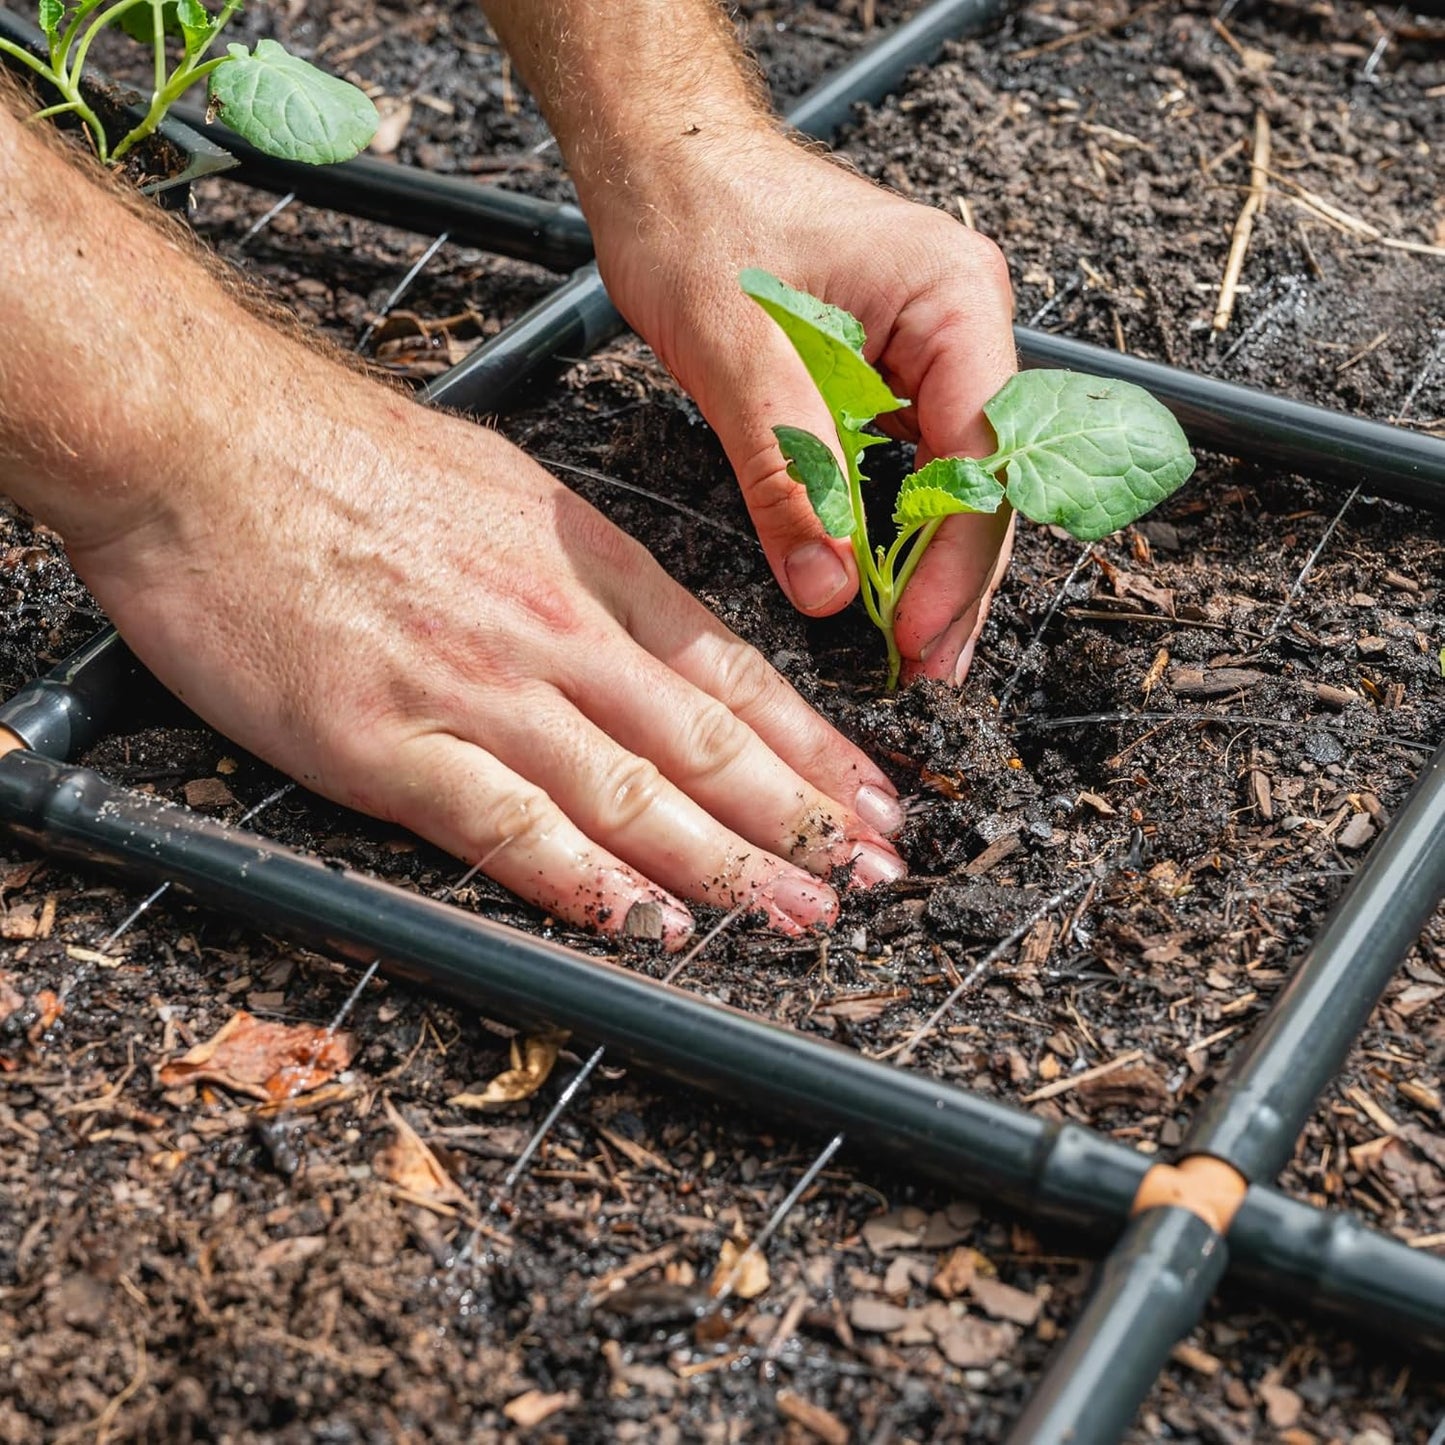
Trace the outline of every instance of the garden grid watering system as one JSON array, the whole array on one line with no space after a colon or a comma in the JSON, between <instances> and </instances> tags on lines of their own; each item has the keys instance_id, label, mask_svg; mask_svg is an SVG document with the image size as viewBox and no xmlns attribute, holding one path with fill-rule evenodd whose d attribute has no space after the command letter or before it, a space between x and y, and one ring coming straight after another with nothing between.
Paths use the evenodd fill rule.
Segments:
<instances>
[{"instance_id":1,"label":"garden grid watering system","mask_svg":"<svg viewBox=\"0 0 1445 1445\"><path fill-rule=\"evenodd\" d=\"M1445 1260L1410 1249L1343 1213L1319 1210L1272 1188L1319 1093L1327 1086L1390 978L1445 892L1445 748L1428 763L1254 1036L1225 1073L1169 1166L1075 1124L1061 1124L701 999L630 971L305 856L124 789L69 763L116 723L142 672L113 634L105 634L0 708L0 725L24 745L0 756L0 823L48 852L173 886L202 902L359 960L385 959L391 970L521 1026L564 1026L624 1060L835 1136L912 1172L1101 1241L1116 1239L1091 1296L1013 1434L1018 1443L1118 1440L1176 1341L1191 1328L1226 1273L1300 1312L1327 1311L1355 1329L1445 1354ZM560 289L426 390L426 400L485 414L557 356L582 354L621 329L590 257L587 230L575 210L364 161L313 172L243 153L237 178L320 204L574 272ZM1315 478L1438 509L1445 507L1445 444L1428 437L1021 328L1016 332L1024 364L1065 366L1134 380L1167 401L1197 443ZM789 117L802 130L825 136L845 121L855 100L876 99L959 30L985 22L1001 5L949 0L926 9L805 99Z\"/></svg>"}]
</instances>

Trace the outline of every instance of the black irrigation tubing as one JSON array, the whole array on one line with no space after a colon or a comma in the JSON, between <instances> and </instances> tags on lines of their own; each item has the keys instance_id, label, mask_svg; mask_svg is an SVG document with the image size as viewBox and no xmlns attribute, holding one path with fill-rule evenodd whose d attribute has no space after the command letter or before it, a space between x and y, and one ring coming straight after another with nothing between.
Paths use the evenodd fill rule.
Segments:
<instances>
[{"instance_id":1,"label":"black irrigation tubing","mask_svg":"<svg viewBox=\"0 0 1445 1445\"><path fill-rule=\"evenodd\" d=\"M459 410L484 413L492 410L556 358L584 356L625 330L627 326L608 297L595 262L582 263L564 285L423 390L424 400ZM827 141L850 119L856 104L875 102L897 88L910 69L933 60L948 39L984 29L1004 14L1009 0L936 0L821 81L787 112L785 119L796 131Z\"/></svg>"},{"instance_id":2,"label":"black irrigation tubing","mask_svg":"<svg viewBox=\"0 0 1445 1445\"><path fill-rule=\"evenodd\" d=\"M177 112L193 130L235 156L238 164L228 177L269 193L292 196L306 204L433 236L446 233L452 242L516 259L529 261L554 271L570 271L591 258L593 240L580 210L573 205L542 200L502 188L362 156L336 165L318 166L282 160L263 153L224 127L207 124L202 113L177 106Z\"/></svg>"},{"instance_id":3,"label":"black irrigation tubing","mask_svg":"<svg viewBox=\"0 0 1445 1445\"><path fill-rule=\"evenodd\" d=\"M1254 1031L1196 1117L1181 1146L1180 1157L1205 1156L1228 1164L1249 1182L1272 1179L1283 1169L1320 1093L1336 1075L1403 957L1419 936L1445 891L1445 750L1443 745L1422 770L1405 801L1353 879L1264 1020ZM1223 1273L1235 1239L1183 1207L1161 1206L1137 1214L1101 1268L1095 1288L1010 1437L1019 1445L1103 1445L1121 1437L1177 1342L1199 1321Z\"/></svg>"},{"instance_id":4,"label":"black irrigation tubing","mask_svg":"<svg viewBox=\"0 0 1445 1445\"><path fill-rule=\"evenodd\" d=\"M94 772L19 749L0 757L0 827L54 855L150 881L164 880L198 901L265 928L366 963L382 955L391 971L524 1028L563 1027L638 1066L822 1133L845 1132L858 1147L956 1191L1012 1206L1034 1220L1102 1237L1118 1235L1153 1158L1070 1123L1058 1123L698 997L619 966L295 852L185 809L111 784ZM1230 1237L1237 1273L1274 1302L1333 1314L1413 1348L1445 1354L1445 1261L1419 1253L1340 1212L1323 1212L1258 1184L1250 1188Z\"/></svg>"}]
</instances>

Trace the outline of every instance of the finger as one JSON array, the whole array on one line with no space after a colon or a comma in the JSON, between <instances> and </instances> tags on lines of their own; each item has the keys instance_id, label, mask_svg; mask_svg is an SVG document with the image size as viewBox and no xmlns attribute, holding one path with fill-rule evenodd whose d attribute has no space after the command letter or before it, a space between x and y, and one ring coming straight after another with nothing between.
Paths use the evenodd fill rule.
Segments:
<instances>
[{"instance_id":1,"label":"finger","mask_svg":"<svg viewBox=\"0 0 1445 1445\"><path fill-rule=\"evenodd\" d=\"M937 456L988 455L996 447L993 430L981 408L1016 371L1011 325L1011 297L1006 266L995 246L959 228L952 241L961 263L944 269L901 314L888 346L888 356L899 358L914 397L919 438L918 466ZM997 515L950 517L923 558L902 599L896 625L897 641L913 675L961 679L969 663L961 654L979 631L1012 518L1006 507Z\"/></svg>"},{"instance_id":2,"label":"finger","mask_svg":"<svg viewBox=\"0 0 1445 1445\"><path fill-rule=\"evenodd\" d=\"M790 476L772 429L780 424L805 429L820 438L839 455L833 421L807 371L778 327L748 300L723 302L737 319L727 332L728 344L710 349L699 372L685 379L688 388L719 437L736 474L759 539L776 578L795 607L808 615L825 616L841 610L857 592L857 568L849 541L829 537L815 516L804 487ZM709 318L708 332L717 330L717 318Z\"/></svg>"},{"instance_id":3,"label":"finger","mask_svg":"<svg viewBox=\"0 0 1445 1445\"><path fill-rule=\"evenodd\" d=\"M802 777L763 741L759 734L726 705L637 647L626 688L618 689L594 669L571 696L581 710L631 753L654 760L663 775L707 814L737 834L821 877L838 867L851 864L850 882L860 887L898 879L907 870L882 831Z\"/></svg>"},{"instance_id":4,"label":"finger","mask_svg":"<svg viewBox=\"0 0 1445 1445\"><path fill-rule=\"evenodd\" d=\"M657 567L633 578L633 586L610 597L616 614L637 642L679 676L719 702L756 734L769 750L826 797L835 800L878 833L891 836L901 829L905 818L893 784L879 766L812 709L758 651L741 640L691 596L681 593Z\"/></svg>"},{"instance_id":5,"label":"finger","mask_svg":"<svg viewBox=\"0 0 1445 1445\"><path fill-rule=\"evenodd\" d=\"M546 794L485 751L446 734L428 734L398 748L380 777L385 778L379 795L367 798L366 809L391 819L459 857L475 862L487 858L486 874L528 902L570 922L609 933L620 933L633 906L652 903L662 910L664 944L680 948L692 931L692 918L683 904L584 835Z\"/></svg>"},{"instance_id":6,"label":"finger","mask_svg":"<svg viewBox=\"0 0 1445 1445\"><path fill-rule=\"evenodd\" d=\"M904 678L929 677L962 684L972 662L975 645L987 619L989 605L1007 569L1012 549L1014 518L1011 510L1004 508L997 515L954 516L941 528L906 589L896 620L896 635L905 659Z\"/></svg>"},{"instance_id":7,"label":"finger","mask_svg":"<svg viewBox=\"0 0 1445 1445\"><path fill-rule=\"evenodd\" d=\"M724 907L747 903L764 912L772 925L792 935L832 921L837 911L837 895L824 883L727 828L667 779L654 762L619 745L561 694L549 690L533 693L531 704L488 722L488 744L502 761L525 769L584 834L648 877L686 897Z\"/></svg>"}]
</instances>

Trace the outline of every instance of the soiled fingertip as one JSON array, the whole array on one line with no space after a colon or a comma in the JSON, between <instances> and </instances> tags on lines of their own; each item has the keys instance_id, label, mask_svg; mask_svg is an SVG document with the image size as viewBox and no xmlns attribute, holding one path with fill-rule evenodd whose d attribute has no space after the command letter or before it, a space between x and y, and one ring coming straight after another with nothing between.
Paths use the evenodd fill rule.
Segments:
<instances>
[{"instance_id":1,"label":"soiled fingertip","mask_svg":"<svg viewBox=\"0 0 1445 1445\"><path fill-rule=\"evenodd\" d=\"M839 906L837 894L831 887L805 875L797 874L782 874L766 889L759 899L773 922L785 932L798 933L820 926L829 926L836 918Z\"/></svg>"}]
</instances>

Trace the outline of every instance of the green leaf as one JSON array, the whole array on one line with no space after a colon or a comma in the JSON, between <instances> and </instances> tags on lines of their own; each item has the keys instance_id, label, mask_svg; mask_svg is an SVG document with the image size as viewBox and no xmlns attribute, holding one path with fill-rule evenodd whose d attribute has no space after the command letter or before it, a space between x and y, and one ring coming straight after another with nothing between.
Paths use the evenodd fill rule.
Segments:
<instances>
[{"instance_id":1,"label":"green leaf","mask_svg":"<svg viewBox=\"0 0 1445 1445\"><path fill-rule=\"evenodd\" d=\"M146 45L152 45L154 40L154 26L153 9L150 3L140 3L121 13L116 22L119 28L132 38ZM176 0L165 0L162 9L163 34L179 37L181 31L177 16Z\"/></svg>"},{"instance_id":2,"label":"green leaf","mask_svg":"<svg viewBox=\"0 0 1445 1445\"><path fill-rule=\"evenodd\" d=\"M772 429L787 463L788 474L806 488L810 503L828 535L835 538L849 537L855 529L856 523L849 497L847 482L832 450L814 434L799 428L779 426Z\"/></svg>"},{"instance_id":3,"label":"green leaf","mask_svg":"<svg viewBox=\"0 0 1445 1445\"><path fill-rule=\"evenodd\" d=\"M192 55L203 51L214 33L215 23L199 0L177 0L175 9L177 22L184 38L187 54Z\"/></svg>"},{"instance_id":4,"label":"green leaf","mask_svg":"<svg viewBox=\"0 0 1445 1445\"><path fill-rule=\"evenodd\" d=\"M237 43L228 46L229 58L210 74L209 99L224 123L262 151L281 158L316 164L334 163L357 155L373 138L380 120L374 104L359 89L291 55L276 41L260 39L253 54Z\"/></svg>"},{"instance_id":5,"label":"green leaf","mask_svg":"<svg viewBox=\"0 0 1445 1445\"><path fill-rule=\"evenodd\" d=\"M58 32L64 20L65 0L39 0L38 11L39 25L52 45L56 41Z\"/></svg>"},{"instance_id":6,"label":"green leaf","mask_svg":"<svg viewBox=\"0 0 1445 1445\"><path fill-rule=\"evenodd\" d=\"M958 513L995 513L1005 497L1004 488L984 466L973 458L938 458L901 482L893 519L901 530L907 530L934 519Z\"/></svg>"},{"instance_id":7,"label":"green leaf","mask_svg":"<svg viewBox=\"0 0 1445 1445\"><path fill-rule=\"evenodd\" d=\"M983 408L998 438L998 451L985 465L1006 470L1008 501L1036 522L1059 524L1081 540L1096 540L1130 523L1172 494L1192 473L1195 462L1181 427L1167 409L1145 390L1128 383L1070 371L1034 370L1015 375Z\"/></svg>"},{"instance_id":8,"label":"green leaf","mask_svg":"<svg viewBox=\"0 0 1445 1445\"><path fill-rule=\"evenodd\" d=\"M860 323L850 313L792 288L767 271L750 267L739 274L740 285L782 328L812 378L840 429L856 432L880 414L897 410L909 403L894 396L861 352L866 337Z\"/></svg>"}]
</instances>

